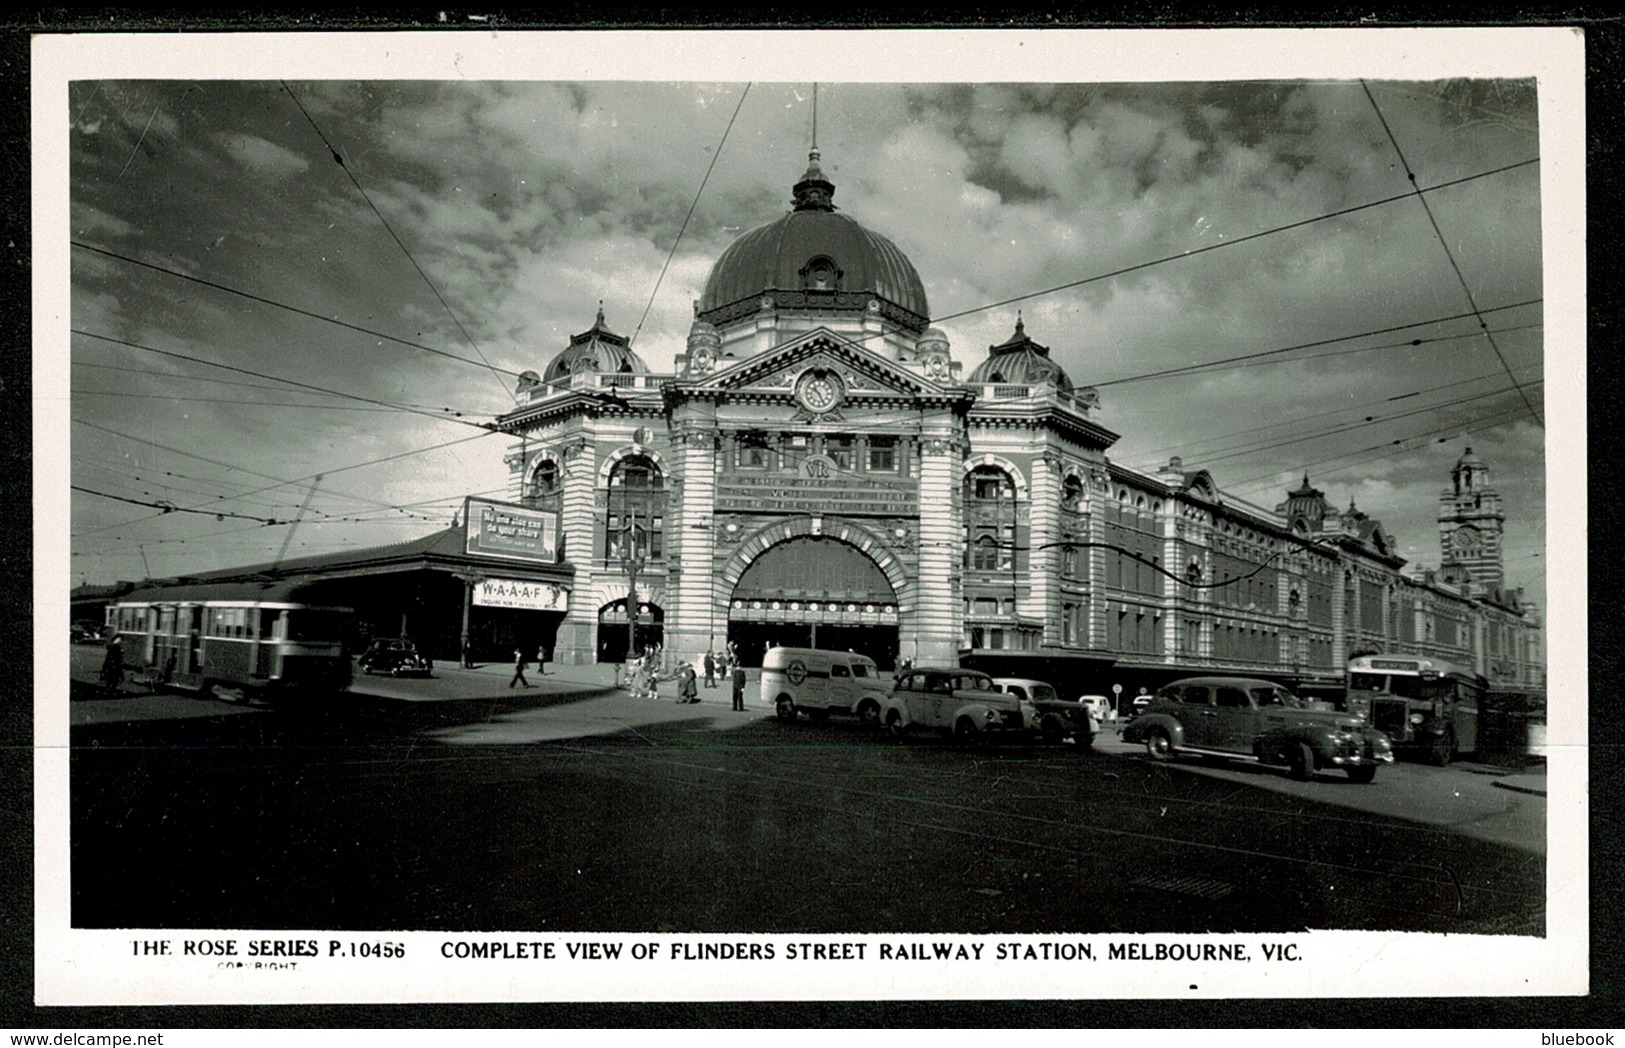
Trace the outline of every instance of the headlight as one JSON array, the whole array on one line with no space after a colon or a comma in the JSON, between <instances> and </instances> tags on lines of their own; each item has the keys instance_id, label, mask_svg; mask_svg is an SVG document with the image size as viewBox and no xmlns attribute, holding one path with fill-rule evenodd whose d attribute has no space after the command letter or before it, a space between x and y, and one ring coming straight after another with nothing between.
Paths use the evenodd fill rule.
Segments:
<instances>
[{"instance_id":1,"label":"headlight","mask_svg":"<svg viewBox=\"0 0 1625 1048\"><path fill-rule=\"evenodd\" d=\"M1425 718L1424 714L1417 712L1409 714L1409 722L1414 725L1419 725L1423 722Z\"/></svg>"}]
</instances>

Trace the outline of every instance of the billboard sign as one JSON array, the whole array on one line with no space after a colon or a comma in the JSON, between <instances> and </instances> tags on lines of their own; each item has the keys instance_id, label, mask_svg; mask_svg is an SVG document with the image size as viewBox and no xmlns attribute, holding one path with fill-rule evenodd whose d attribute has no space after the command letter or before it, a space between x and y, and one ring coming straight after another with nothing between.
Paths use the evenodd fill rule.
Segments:
<instances>
[{"instance_id":1,"label":"billboard sign","mask_svg":"<svg viewBox=\"0 0 1625 1048\"><path fill-rule=\"evenodd\" d=\"M493 578L480 581L475 587L471 602L476 606L562 612L568 610L569 589L558 584L509 579Z\"/></svg>"},{"instance_id":2,"label":"billboard sign","mask_svg":"<svg viewBox=\"0 0 1625 1048\"><path fill-rule=\"evenodd\" d=\"M531 509L516 505L469 498L465 507L466 535L465 552L471 555L499 557L549 564L556 562L556 521L554 512Z\"/></svg>"}]
</instances>

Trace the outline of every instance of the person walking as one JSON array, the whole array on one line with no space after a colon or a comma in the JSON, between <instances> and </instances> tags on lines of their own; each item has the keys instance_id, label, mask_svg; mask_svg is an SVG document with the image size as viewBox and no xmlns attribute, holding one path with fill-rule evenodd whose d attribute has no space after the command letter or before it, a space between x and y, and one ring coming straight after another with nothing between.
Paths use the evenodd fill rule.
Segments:
<instances>
[{"instance_id":1,"label":"person walking","mask_svg":"<svg viewBox=\"0 0 1625 1048\"><path fill-rule=\"evenodd\" d=\"M679 675L680 703L700 703L697 693L697 676L693 664L685 661L680 668Z\"/></svg>"},{"instance_id":2,"label":"person walking","mask_svg":"<svg viewBox=\"0 0 1625 1048\"><path fill-rule=\"evenodd\" d=\"M123 658L122 637L116 633L107 645L99 677L101 686L112 695L116 695L123 678Z\"/></svg>"},{"instance_id":3,"label":"person walking","mask_svg":"<svg viewBox=\"0 0 1625 1048\"><path fill-rule=\"evenodd\" d=\"M517 684L527 689L532 687L523 674L527 658L523 648L515 648L514 675L507 686L511 689Z\"/></svg>"},{"instance_id":4,"label":"person walking","mask_svg":"<svg viewBox=\"0 0 1625 1048\"><path fill-rule=\"evenodd\" d=\"M713 651L708 650L704 655L703 664L705 675L705 688L710 689L716 688L717 664L716 657Z\"/></svg>"},{"instance_id":5,"label":"person walking","mask_svg":"<svg viewBox=\"0 0 1625 1048\"><path fill-rule=\"evenodd\" d=\"M746 672L743 666L735 663L732 668L731 676L732 688L732 710L737 711L745 711L744 698L746 683Z\"/></svg>"},{"instance_id":6,"label":"person walking","mask_svg":"<svg viewBox=\"0 0 1625 1048\"><path fill-rule=\"evenodd\" d=\"M545 665L547 658L547 650L545 644L538 647L537 655L538 675L540 676L545 675Z\"/></svg>"}]
</instances>

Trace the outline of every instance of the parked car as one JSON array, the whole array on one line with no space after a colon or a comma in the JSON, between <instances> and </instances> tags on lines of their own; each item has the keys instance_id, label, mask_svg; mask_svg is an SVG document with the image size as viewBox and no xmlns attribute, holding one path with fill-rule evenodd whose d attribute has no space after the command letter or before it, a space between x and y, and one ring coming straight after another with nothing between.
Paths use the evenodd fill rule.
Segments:
<instances>
[{"instance_id":1,"label":"parked car","mask_svg":"<svg viewBox=\"0 0 1625 1048\"><path fill-rule=\"evenodd\" d=\"M1112 704L1110 699L1102 695L1085 695L1079 697L1077 702L1089 710L1093 715L1098 725L1110 719Z\"/></svg>"},{"instance_id":2,"label":"parked car","mask_svg":"<svg viewBox=\"0 0 1625 1048\"><path fill-rule=\"evenodd\" d=\"M357 666L366 674L377 673L400 677L405 676L429 676L432 671L432 661L418 650L414 642L405 638L374 638L358 660Z\"/></svg>"},{"instance_id":3,"label":"parked car","mask_svg":"<svg viewBox=\"0 0 1625 1048\"><path fill-rule=\"evenodd\" d=\"M103 638L103 628L95 623L88 621L73 622L70 628L70 643L88 644L100 642Z\"/></svg>"},{"instance_id":4,"label":"parked car","mask_svg":"<svg viewBox=\"0 0 1625 1048\"><path fill-rule=\"evenodd\" d=\"M1099 730L1100 717L1080 700L1074 701L1064 699L1047 683L1031 679L1013 678L993 678L993 684L998 690L1014 695L1032 705L1037 713L1039 735L1047 743L1059 743L1070 738L1078 747L1089 748Z\"/></svg>"},{"instance_id":5,"label":"parked car","mask_svg":"<svg viewBox=\"0 0 1625 1048\"><path fill-rule=\"evenodd\" d=\"M840 651L803 648L774 647L765 652L760 683L760 698L773 707L779 720L793 721L802 710L815 720L822 720L834 711L853 713L866 725L879 725L881 706L889 693L875 662L866 656Z\"/></svg>"},{"instance_id":6,"label":"parked car","mask_svg":"<svg viewBox=\"0 0 1625 1048\"><path fill-rule=\"evenodd\" d=\"M1152 760L1166 760L1185 752L1245 757L1268 765L1286 765L1294 778L1308 780L1321 768L1341 768L1356 783L1370 783L1380 765L1394 761L1390 740L1357 715L1312 707L1281 686L1265 680L1230 677L1201 677L1178 680L1160 689L1144 711L1123 732L1124 741L1144 744Z\"/></svg>"},{"instance_id":7,"label":"parked car","mask_svg":"<svg viewBox=\"0 0 1625 1048\"><path fill-rule=\"evenodd\" d=\"M1147 694L1140 694L1135 697L1130 704L1129 713L1129 717L1131 720L1138 717L1152 703L1154 696Z\"/></svg>"},{"instance_id":8,"label":"parked car","mask_svg":"<svg viewBox=\"0 0 1625 1048\"><path fill-rule=\"evenodd\" d=\"M918 667L898 675L881 713L882 722L894 737L903 738L915 728L935 728L967 742L980 742L989 735L1023 737L1038 730L1037 711L1021 698L998 690L987 673L953 667Z\"/></svg>"}]
</instances>

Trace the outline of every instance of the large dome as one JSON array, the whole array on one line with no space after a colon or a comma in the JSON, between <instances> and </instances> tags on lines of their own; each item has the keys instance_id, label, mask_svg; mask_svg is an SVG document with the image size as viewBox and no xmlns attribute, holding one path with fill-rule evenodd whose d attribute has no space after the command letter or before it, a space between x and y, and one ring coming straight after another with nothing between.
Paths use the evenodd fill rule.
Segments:
<instances>
[{"instance_id":1,"label":"large dome","mask_svg":"<svg viewBox=\"0 0 1625 1048\"><path fill-rule=\"evenodd\" d=\"M770 296L776 309L862 313L870 310L872 301L883 316L917 335L925 329L930 309L920 277L906 255L889 240L835 210L832 201L834 186L821 173L815 148L805 175L794 188L794 209L781 218L741 235L716 259L698 306L698 318L721 327L761 309L763 296Z\"/></svg>"}]
</instances>

